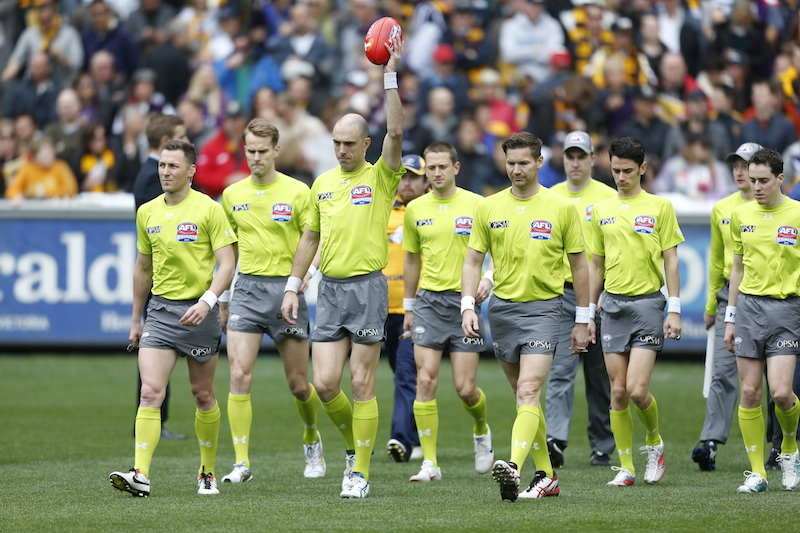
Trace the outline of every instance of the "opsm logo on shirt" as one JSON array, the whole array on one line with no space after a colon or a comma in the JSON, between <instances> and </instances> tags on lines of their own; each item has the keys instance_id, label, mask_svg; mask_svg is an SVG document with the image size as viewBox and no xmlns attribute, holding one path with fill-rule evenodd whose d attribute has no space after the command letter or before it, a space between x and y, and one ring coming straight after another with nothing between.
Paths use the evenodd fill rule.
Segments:
<instances>
[{"instance_id":1,"label":"opsm logo on shirt","mask_svg":"<svg viewBox=\"0 0 800 533\"><path fill-rule=\"evenodd\" d=\"M271 220L278 222L290 222L292 219L292 213L293 209L291 205L286 203L277 203L272 206Z\"/></svg>"},{"instance_id":2,"label":"opsm logo on shirt","mask_svg":"<svg viewBox=\"0 0 800 533\"><path fill-rule=\"evenodd\" d=\"M798 237L798 229L792 226L783 226L778 229L776 241L778 244L785 245L793 246L797 245Z\"/></svg>"},{"instance_id":3,"label":"opsm logo on shirt","mask_svg":"<svg viewBox=\"0 0 800 533\"><path fill-rule=\"evenodd\" d=\"M196 242L198 239L198 228L196 224L189 222L178 224L177 229L176 240L179 242Z\"/></svg>"},{"instance_id":4,"label":"opsm logo on shirt","mask_svg":"<svg viewBox=\"0 0 800 533\"><path fill-rule=\"evenodd\" d=\"M473 218L468 216L463 216L455 218L455 224L454 233L458 235L463 235L467 236L471 235L471 231L473 226Z\"/></svg>"},{"instance_id":5,"label":"opsm logo on shirt","mask_svg":"<svg viewBox=\"0 0 800 533\"><path fill-rule=\"evenodd\" d=\"M373 200L372 190L371 187L364 185L360 186L357 186L351 189L351 205L364 205L371 204Z\"/></svg>"}]
</instances>

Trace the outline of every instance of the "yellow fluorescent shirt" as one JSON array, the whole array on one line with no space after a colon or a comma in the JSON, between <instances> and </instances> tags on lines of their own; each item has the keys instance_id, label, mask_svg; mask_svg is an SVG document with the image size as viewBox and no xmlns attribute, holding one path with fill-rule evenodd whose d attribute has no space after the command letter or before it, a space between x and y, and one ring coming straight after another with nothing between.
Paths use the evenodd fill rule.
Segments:
<instances>
[{"instance_id":1,"label":"yellow fluorescent shirt","mask_svg":"<svg viewBox=\"0 0 800 533\"><path fill-rule=\"evenodd\" d=\"M673 247L684 241L670 200L644 192L633 197L621 198L616 196L593 205L591 231L591 250L593 254L605 257L605 290L614 294L633 296L653 293L661 289L664 283L663 274L663 251Z\"/></svg>"},{"instance_id":2,"label":"yellow fluorescent shirt","mask_svg":"<svg viewBox=\"0 0 800 533\"><path fill-rule=\"evenodd\" d=\"M239 272L263 276L290 276L295 250L308 222L310 198L310 190L306 184L279 172L276 179L267 184L256 184L250 177L228 186L222 193L222 204L226 215L238 238Z\"/></svg>"},{"instance_id":3,"label":"yellow fluorescent shirt","mask_svg":"<svg viewBox=\"0 0 800 533\"><path fill-rule=\"evenodd\" d=\"M404 230L403 222L406 205L402 203L398 196L391 211L387 228L388 256L387 266L383 270L387 282L389 293L389 314L404 314L402 302L404 295L404 277L403 273L405 253L402 246Z\"/></svg>"},{"instance_id":4,"label":"yellow fluorescent shirt","mask_svg":"<svg viewBox=\"0 0 800 533\"><path fill-rule=\"evenodd\" d=\"M388 244L385 233L396 191L405 169L402 165L398 171L391 170L381 156L375 165L367 163L357 172L343 173L339 166L320 175L312 186L311 206L308 228L321 234L321 261L320 270L326 275L339 278L361 275L381 270L388 264Z\"/></svg>"},{"instance_id":5,"label":"yellow fluorescent shirt","mask_svg":"<svg viewBox=\"0 0 800 533\"><path fill-rule=\"evenodd\" d=\"M716 202L711 212L711 225L709 277L709 287L705 312L712 316L716 315L717 309L716 293L724 286L725 280L730 278L733 262L733 242L730 224L733 210L746 202L738 191L729 196Z\"/></svg>"},{"instance_id":6,"label":"yellow fluorescent shirt","mask_svg":"<svg viewBox=\"0 0 800 533\"><path fill-rule=\"evenodd\" d=\"M550 190L573 201L573 205L577 210L582 224L582 228L587 250L586 256L587 262L591 262L590 243L591 236L590 227L592 219L593 205L598 202L616 196L617 194L616 190L596 180L591 179L585 188L576 193L570 192L567 186L567 182L561 182L550 188ZM565 282L573 282L571 267L568 258L565 253Z\"/></svg>"},{"instance_id":7,"label":"yellow fluorescent shirt","mask_svg":"<svg viewBox=\"0 0 800 533\"><path fill-rule=\"evenodd\" d=\"M469 247L483 253L490 252L494 260L494 294L506 300L521 302L550 299L563 294L564 280L564 253L579 253L585 249L578 214L571 201L542 186L533 197L523 200L515 198L509 188L484 199L478 204Z\"/></svg>"},{"instance_id":8,"label":"yellow fluorescent shirt","mask_svg":"<svg viewBox=\"0 0 800 533\"><path fill-rule=\"evenodd\" d=\"M800 294L800 245L798 245L798 231L800 231L800 203L787 197L780 205L772 208L763 207L756 202L749 202L734 209L730 224L733 243L733 253L742 255L744 274L739 290L743 293L780 299Z\"/></svg>"},{"instance_id":9,"label":"yellow fluorescent shirt","mask_svg":"<svg viewBox=\"0 0 800 533\"><path fill-rule=\"evenodd\" d=\"M140 207L137 213L137 248L140 253L152 256L153 270L152 294L173 300L186 300L200 297L210 287L216 262L214 251L238 241L225 215L222 206L206 195L191 189L188 196L178 205L166 206L163 194Z\"/></svg>"},{"instance_id":10,"label":"yellow fluorescent shirt","mask_svg":"<svg viewBox=\"0 0 800 533\"><path fill-rule=\"evenodd\" d=\"M439 198L430 192L410 202L405 212L403 249L413 253L421 253L424 261L420 284L421 288L431 291L461 291L461 273L473 226L475 212L477 205L483 198L479 195L458 187L451 197Z\"/></svg>"}]
</instances>

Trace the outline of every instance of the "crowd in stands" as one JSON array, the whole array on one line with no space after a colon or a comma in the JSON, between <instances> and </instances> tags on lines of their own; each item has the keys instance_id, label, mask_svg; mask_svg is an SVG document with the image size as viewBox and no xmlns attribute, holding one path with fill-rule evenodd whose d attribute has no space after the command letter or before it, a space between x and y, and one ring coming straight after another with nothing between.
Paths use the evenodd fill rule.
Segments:
<instances>
[{"instance_id":1,"label":"crowd in stands","mask_svg":"<svg viewBox=\"0 0 800 533\"><path fill-rule=\"evenodd\" d=\"M384 128L382 70L365 59L363 37L373 21L387 14L402 22L406 46L400 79L405 126L403 153L419 153L435 139L456 145L462 164L458 185L483 194L508 186L500 144L509 134L526 129L543 139L550 155L539 180L548 186L566 179L559 151L567 131L590 131L599 155L595 177L613 185L604 150L613 139L630 134L643 142L648 154L647 190L703 200L719 199L735 190L725 156L746 140L784 153L787 192L800 177L800 56L799 1L783 0L0 0L1 117L0 122L0 193L15 199L74 195L81 191L129 192L148 151L144 128L150 113L178 114L199 151L196 187L217 199L225 186L249 175L240 136L249 118L260 116L277 125L282 139L277 169L306 182L336 164L329 129L347 111L363 114L375 133L366 158L374 162L380 153Z\"/></svg>"}]
</instances>

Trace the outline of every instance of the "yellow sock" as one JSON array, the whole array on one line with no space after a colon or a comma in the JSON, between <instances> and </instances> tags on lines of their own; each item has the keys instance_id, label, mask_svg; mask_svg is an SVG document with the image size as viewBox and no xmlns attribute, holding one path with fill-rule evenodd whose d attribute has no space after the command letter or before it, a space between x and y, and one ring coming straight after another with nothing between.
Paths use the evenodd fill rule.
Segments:
<instances>
[{"instance_id":1,"label":"yellow sock","mask_svg":"<svg viewBox=\"0 0 800 533\"><path fill-rule=\"evenodd\" d=\"M434 466L438 467L437 451L438 431L439 422L437 401L435 399L427 402L414 401L413 406L413 410L423 454L425 460L433 461Z\"/></svg>"},{"instance_id":2,"label":"yellow sock","mask_svg":"<svg viewBox=\"0 0 800 533\"><path fill-rule=\"evenodd\" d=\"M295 398L295 403L301 419L304 425L303 443L307 445L311 445L319 439L317 428L317 410L319 402L318 396L315 387L309 382L311 393L308 399L305 402Z\"/></svg>"},{"instance_id":3,"label":"yellow sock","mask_svg":"<svg viewBox=\"0 0 800 533\"><path fill-rule=\"evenodd\" d=\"M797 434L798 422L800 418L800 405L796 396L794 404L788 411L783 411L775 404L775 411L776 417L782 429L783 437L781 448L781 454L789 453L793 454L798 450L797 441Z\"/></svg>"},{"instance_id":4,"label":"yellow sock","mask_svg":"<svg viewBox=\"0 0 800 533\"><path fill-rule=\"evenodd\" d=\"M487 435L488 429L486 422L486 397L483 391L479 388L480 396L478 402L471 407L462 401L464 407L473 418L473 431L474 435Z\"/></svg>"},{"instance_id":5,"label":"yellow sock","mask_svg":"<svg viewBox=\"0 0 800 533\"><path fill-rule=\"evenodd\" d=\"M543 412L539 406L534 408L538 410L539 422L535 438L530 450L532 458L534 462L536 470L544 471L547 476L553 478L553 469L548 450L546 436L546 421Z\"/></svg>"},{"instance_id":6,"label":"yellow sock","mask_svg":"<svg viewBox=\"0 0 800 533\"><path fill-rule=\"evenodd\" d=\"M235 463L244 462L249 469L249 442L252 419L252 407L250 394L244 395L234 395L229 393L228 400L227 410L233 443L236 458Z\"/></svg>"},{"instance_id":7,"label":"yellow sock","mask_svg":"<svg viewBox=\"0 0 800 533\"><path fill-rule=\"evenodd\" d=\"M204 469L206 473L213 473L215 469L215 461L220 427L221 413L217 402L211 410L204 412L196 408L195 428L199 443L200 451L200 468L197 470L199 475Z\"/></svg>"},{"instance_id":8,"label":"yellow sock","mask_svg":"<svg viewBox=\"0 0 800 533\"><path fill-rule=\"evenodd\" d=\"M765 424L761 406L747 410L739 405L738 412L738 416L740 428L745 447L751 466L750 470L759 474L766 479L767 476L765 467L763 445L765 438Z\"/></svg>"},{"instance_id":9,"label":"yellow sock","mask_svg":"<svg viewBox=\"0 0 800 533\"><path fill-rule=\"evenodd\" d=\"M355 446L353 434L353 409L346 395L341 391L334 399L327 403L321 402L323 408L331 420L341 433L345 440L347 450L354 450Z\"/></svg>"},{"instance_id":10,"label":"yellow sock","mask_svg":"<svg viewBox=\"0 0 800 533\"><path fill-rule=\"evenodd\" d=\"M365 479L369 481L369 471L372 454L377 434L379 416L377 400L378 399L374 398L364 402L354 401L352 434L356 442L356 457L354 471L363 474Z\"/></svg>"},{"instance_id":11,"label":"yellow sock","mask_svg":"<svg viewBox=\"0 0 800 533\"><path fill-rule=\"evenodd\" d=\"M661 438L658 429L658 409L655 397L652 397L652 402L646 409L642 410L636 407L637 416L646 428L646 437L645 444L651 446L659 445L661 442Z\"/></svg>"},{"instance_id":12,"label":"yellow sock","mask_svg":"<svg viewBox=\"0 0 800 533\"><path fill-rule=\"evenodd\" d=\"M633 438L633 421L629 406L621 411L609 410L611 428L614 438L620 460L620 466L629 470L631 473L635 473L632 456Z\"/></svg>"},{"instance_id":13,"label":"yellow sock","mask_svg":"<svg viewBox=\"0 0 800 533\"><path fill-rule=\"evenodd\" d=\"M510 461L516 464L520 474L525 460L534 443L539 424L539 419L541 411L536 407L528 405L522 405L517 410L517 415L512 428L511 441L512 441Z\"/></svg>"},{"instance_id":14,"label":"yellow sock","mask_svg":"<svg viewBox=\"0 0 800 533\"><path fill-rule=\"evenodd\" d=\"M160 440L161 426L161 412L159 408L154 408L138 407L135 423L135 449L134 468L138 469L145 477L149 477L149 471L154 452Z\"/></svg>"}]
</instances>

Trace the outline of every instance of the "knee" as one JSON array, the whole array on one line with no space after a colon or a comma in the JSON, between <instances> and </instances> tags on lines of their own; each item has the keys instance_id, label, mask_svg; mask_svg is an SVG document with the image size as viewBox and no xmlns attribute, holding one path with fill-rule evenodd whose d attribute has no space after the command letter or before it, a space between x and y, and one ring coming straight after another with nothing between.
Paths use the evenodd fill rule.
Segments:
<instances>
[{"instance_id":1,"label":"knee","mask_svg":"<svg viewBox=\"0 0 800 533\"><path fill-rule=\"evenodd\" d=\"M771 392L772 397L776 405L777 405L783 410L788 410L789 407L790 409L795 398L795 394L790 387L783 387L777 388Z\"/></svg>"},{"instance_id":2,"label":"knee","mask_svg":"<svg viewBox=\"0 0 800 533\"><path fill-rule=\"evenodd\" d=\"M419 374L417 381L417 389L418 393L427 396L431 395L435 395L436 387L437 389L438 380L427 375Z\"/></svg>"},{"instance_id":3,"label":"knee","mask_svg":"<svg viewBox=\"0 0 800 533\"><path fill-rule=\"evenodd\" d=\"M363 401L370 399L374 396L373 386L373 382L367 378L353 377L351 380L351 385L354 400Z\"/></svg>"},{"instance_id":4,"label":"knee","mask_svg":"<svg viewBox=\"0 0 800 533\"><path fill-rule=\"evenodd\" d=\"M249 390L252 380L252 373L246 371L242 368L237 366L232 365L230 370L231 374L231 388L242 389L240 388L245 388Z\"/></svg>"},{"instance_id":5,"label":"knee","mask_svg":"<svg viewBox=\"0 0 800 533\"><path fill-rule=\"evenodd\" d=\"M479 395L477 388L474 382L470 381L462 384L456 384L456 391L461 400L469 404L474 403L475 397Z\"/></svg>"},{"instance_id":6,"label":"knee","mask_svg":"<svg viewBox=\"0 0 800 533\"><path fill-rule=\"evenodd\" d=\"M314 382L314 386L317 391L318 395L322 401L329 402L333 400L338 394L340 389L338 384L333 383L329 383L319 378L315 378Z\"/></svg>"},{"instance_id":7,"label":"knee","mask_svg":"<svg viewBox=\"0 0 800 533\"><path fill-rule=\"evenodd\" d=\"M617 404L624 403L628 403L629 397L626 388L623 386L616 386L612 385L610 391L610 398L613 403Z\"/></svg>"},{"instance_id":8,"label":"knee","mask_svg":"<svg viewBox=\"0 0 800 533\"><path fill-rule=\"evenodd\" d=\"M519 404L533 404L540 394L541 390L541 382L533 381L518 381L516 395Z\"/></svg>"},{"instance_id":9,"label":"knee","mask_svg":"<svg viewBox=\"0 0 800 533\"><path fill-rule=\"evenodd\" d=\"M640 406L648 400L650 395L648 390L646 387L637 386L630 388L628 392L631 400L638 406Z\"/></svg>"},{"instance_id":10,"label":"knee","mask_svg":"<svg viewBox=\"0 0 800 533\"><path fill-rule=\"evenodd\" d=\"M204 407L208 409L212 408L216 400L213 388L193 386L191 391L197 406L202 408Z\"/></svg>"},{"instance_id":11,"label":"knee","mask_svg":"<svg viewBox=\"0 0 800 533\"><path fill-rule=\"evenodd\" d=\"M164 400L166 393L166 389L157 390L145 383L143 383L141 388L140 399L140 407L160 407Z\"/></svg>"},{"instance_id":12,"label":"knee","mask_svg":"<svg viewBox=\"0 0 800 533\"><path fill-rule=\"evenodd\" d=\"M761 388L753 385L743 383L741 387L741 399L740 403L742 404L754 406L755 405L760 405L760 402L762 394Z\"/></svg>"},{"instance_id":13,"label":"knee","mask_svg":"<svg viewBox=\"0 0 800 533\"><path fill-rule=\"evenodd\" d=\"M290 376L288 380L288 385L291 393L297 398L302 401L306 400L310 394L310 388L307 380L302 376Z\"/></svg>"}]
</instances>

